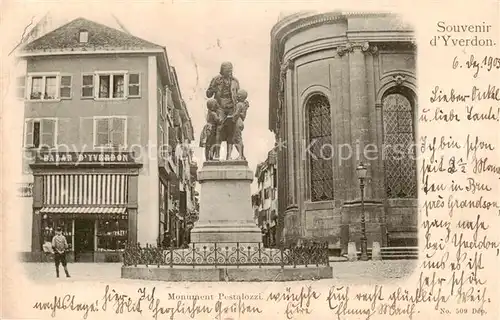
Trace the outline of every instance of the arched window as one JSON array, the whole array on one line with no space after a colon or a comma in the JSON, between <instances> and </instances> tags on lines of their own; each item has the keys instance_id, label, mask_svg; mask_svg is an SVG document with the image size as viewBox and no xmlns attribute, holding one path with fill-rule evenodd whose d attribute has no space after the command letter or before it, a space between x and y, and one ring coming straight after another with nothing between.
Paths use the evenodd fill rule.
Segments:
<instances>
[{"instance_id":1,"label":"arched window","mask_svg":"<svg viewBox=\"0 0 500 320\"><path fill-rule=\"evenodd\" d=\"M416 172L414 119L413 106L406 94L399 92L394 92L385 96L382 102L384 142L385 159L384 160L386 185L388 198L417 198L417 176Z\"/></svg>"},{"instance_id":2,"label":"arched window","mask_svg":"<svg viewBox=\"0 0 500 320\"><path fill-rule=\"evenodd\" d=\"M308 131L309 135L308 140L309 144L308 148L310 187L311 201L324 201L333 199L333 148L332 143L330 106L328 99L324 95L314 94L307 102L306 106L308 114Z\"/></svg>"}]
</instances>

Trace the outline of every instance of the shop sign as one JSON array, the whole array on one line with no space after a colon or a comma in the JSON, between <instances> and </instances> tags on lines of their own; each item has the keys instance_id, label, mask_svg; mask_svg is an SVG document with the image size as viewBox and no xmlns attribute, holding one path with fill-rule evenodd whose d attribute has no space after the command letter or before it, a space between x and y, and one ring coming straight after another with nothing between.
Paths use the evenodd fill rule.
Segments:
<instances>
[{"instance_id":1,"label":"shop sign","mask_svg":"<svg viewBox=\"0 0 500 320\"><path fill-rule=\"evenodd\" d=\"M42 164L58 164L62 163L77 164L82 164L97 163L101 164L108 163L129 163L134 162L134 158L132 154L128 152L50 152L46 153L36 154L35 163Z\"/></svg>"},{"instance_id":2,"label":"shop sign","mask_svg":"<svg viewBox=\"0 0 500 320\"><path fill-rule=\"evenodd\" d=\"M32 197L33 195L33 183L20 183L18 187L18 196L21 197Z\"/></svg>"}]
</instances>

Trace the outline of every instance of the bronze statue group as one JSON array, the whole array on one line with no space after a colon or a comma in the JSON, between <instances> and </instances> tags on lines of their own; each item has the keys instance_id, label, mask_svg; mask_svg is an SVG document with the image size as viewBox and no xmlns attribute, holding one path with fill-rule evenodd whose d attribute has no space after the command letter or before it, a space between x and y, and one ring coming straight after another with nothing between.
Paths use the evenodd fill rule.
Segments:
<instances>
[{"instance_id":1,"label":"bronze statue group","mask_svg":"<svg viewBox=\"0 0 500 320\"><path fill-rule=\"evenodd\" d=\"M207 100L207 110L206 123L201 133L200 140L200 147L204 147L206 161L216 160L220 160L220 147L222 142L226 142L227 146L226 155L226 160L230 160L234 145L239 155L236 160L245 160L243 143L242 138L242 132L244 128L244 122L249 104L246 99L248 95L246 91L240 88L238 80L233 77L233 65L229 62L221 63L220 74L213 78L206 92Z\"/></svg>"}]
</instances>

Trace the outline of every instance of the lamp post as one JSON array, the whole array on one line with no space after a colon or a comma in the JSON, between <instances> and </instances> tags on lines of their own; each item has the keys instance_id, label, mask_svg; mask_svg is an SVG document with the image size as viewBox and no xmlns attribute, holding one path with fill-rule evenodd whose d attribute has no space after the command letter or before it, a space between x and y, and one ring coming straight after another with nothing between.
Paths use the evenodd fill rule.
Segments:
<instances>
[{"instance_id":1,"label":"lamp post","mask_svg":"<svg viewBox=\"0 0 500 320\"><path fill-rule=\"evenodd\" d=\"M357 176L359 180L360 184L361 198L361 208L362 212L361 219L361 254L360 261L368 261L367 247L366 226L365 216L364 199L364 192L365 182L367 171L366 167L361 161L356 170Z\"/></svg>"}]
</instances>

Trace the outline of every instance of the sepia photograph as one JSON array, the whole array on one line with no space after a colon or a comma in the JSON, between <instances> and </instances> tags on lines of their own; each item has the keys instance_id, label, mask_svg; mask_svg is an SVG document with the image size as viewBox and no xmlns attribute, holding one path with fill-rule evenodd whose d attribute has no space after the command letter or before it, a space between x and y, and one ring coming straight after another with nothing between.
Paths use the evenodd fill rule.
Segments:
<instances>
[{"instance_id":1,"label":"sepia photograph","mask_svg":"<svg viewBox=\"0 0 500 320\"><path fill-rule=\"evenodd\" d=\"M433 71L454 72L462 77L491 76L497 70L495 56L473 55L473 44L496 47L495 37L486 34L499 31L486 20L469 25L434 17L421 32L409 13L389 6L355 6L358 10L332 4L316 10L302 6L209 4L171 2L114 6L101 3L19 7L8 14L11 27L3 42L2 87L2 182L3 212L8 214L8 249L16 258L9 270L37 288L25 302L28 315L42 317L106 317L107 305L117 313L150 318L235 320L267 316L304 319L319 315L341 319L398 316L416 319L419 305L447 315L446 303L468 304L466 311L450 308L451 314L482 314L488 300L480 270L499 255L500 243L485 234L490 227L477 212L500 210L500 201L487 197L498 185L496 168L498 131L455 138L481 120L498 125L495 107L500 98L497 86L482 86L478 79L470 95L460 86L453 87L421 72L423 47L428 69L435 49L445 51ZM453 37L483 32L484 40L460 42ZM483 110L490 103L489 116L466 117L460 113ZM46 296L34 294L48 289Z\"/></svg>"},{"instance_id":2,"label":"sepia photograph","mask_svg":"<svg viewBox=\"0 0 500 320\"><path fill-rule=\"evenodd\" d=\"M23 177L18 188L24 225L22 258L31 277L52 272L54 277L75 275L95 268L115 277L172 281L284 281L331 278L341 270L357 277L402 277L411 272L417 255L417 179L415 149L416 71L417 54L413 28L396 14L353 12L301 12L279 15L269 32L270 44L257 59L270 62L259 76L268 80L252 85L239 80L251 61L244 65L223 60L231 57L219 55L220 65L196 63L205 73L201 79L188 79L185 65L176 66L168 53L177 49L136 36L126 22L110 12L105 24L85 17L71 18L48 12L35 22L12 52L24 74L18 75L15 90L24 109L23 128ZM269 151L253 149L253 139L267 129ZM179 78L199 89L189 103L185 97L190 88L182 86ZM254 104L257 96L260 100L268 93L268 104ZM208 81L201 82L211 70L214 76ZM256 119L269 125L253 126ZM227 40L217 38L215 46ZM248 114L253 114L250 122L245 123Z\"/></svg>"}]
</instances>

